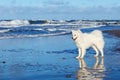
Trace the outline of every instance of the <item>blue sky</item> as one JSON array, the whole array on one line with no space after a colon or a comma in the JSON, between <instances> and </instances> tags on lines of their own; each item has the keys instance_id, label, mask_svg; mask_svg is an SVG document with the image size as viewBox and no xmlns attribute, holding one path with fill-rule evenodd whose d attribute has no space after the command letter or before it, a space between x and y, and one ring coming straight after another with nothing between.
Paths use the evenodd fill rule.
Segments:
<instances>
[{"instance_id":1,"label":"blue sky","mask_svg":"<svg viewBox=\"0 0 120 80\"><path fill-rule=\"evenodd\" d=\"M56 19L60 20L60 19L64 20L79 19L88 19L92 20L97 19L120 19L120 0L0 0L0 19Z\"/></svg>"}]
</instances>

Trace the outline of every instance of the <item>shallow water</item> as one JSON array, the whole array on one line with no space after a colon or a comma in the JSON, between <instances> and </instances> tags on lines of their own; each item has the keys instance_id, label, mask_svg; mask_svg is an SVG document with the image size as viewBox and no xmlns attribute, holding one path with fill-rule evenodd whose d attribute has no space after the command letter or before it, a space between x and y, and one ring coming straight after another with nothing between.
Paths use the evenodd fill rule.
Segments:
<instances>
[{"instance_id":1,"label":"shallow water","mask_svg":"<svg viewBox=\"0 0 120 80\"><path fill-rule=\"evenodd\" d=\"M120 52L115 50L117 49L116 48L120 47L120 38L115 37L107 34L104 34L105 40L105 50L104 48L105 55L102 66L103 66L103 69L94 69L95 64L98 64L95 62L99 62L100 61L93 57L93 56L95 53L93 49L88 49L85 57L83 61L86 64L85 69L80 66L81 65L81 61L76 59L75 57L78 55L76 46L71 38L71 35L66 35L47 37L25 38L19 38L5 39L1 39L0 42L0 80L79 80L82 78L80 77L91 80L119 80L120 78L119 73L120 75L120 60L119 62L120 56ZM87 75L84 76L84 73L85 74ZM102 60L101 57L100 60ZM79 74L80 72L80 76Z\"/></svg>"}]
</instances>

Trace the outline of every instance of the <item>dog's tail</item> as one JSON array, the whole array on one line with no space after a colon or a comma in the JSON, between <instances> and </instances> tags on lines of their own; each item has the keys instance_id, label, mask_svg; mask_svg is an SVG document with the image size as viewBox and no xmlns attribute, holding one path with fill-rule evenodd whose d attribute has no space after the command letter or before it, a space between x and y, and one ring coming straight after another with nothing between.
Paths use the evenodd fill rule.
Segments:
<instances>
[{"instance_id":1,"label":"dog's tail","mask_svg":"<svg viewBox=\"0 0 120 80\"><path fill-rule=\"evenodd\" d=\"M95 35L95 36L103 38L102 31L98 30L94 30L94 31L90 33L94 35Z\"/></svg>"}]
</instances>

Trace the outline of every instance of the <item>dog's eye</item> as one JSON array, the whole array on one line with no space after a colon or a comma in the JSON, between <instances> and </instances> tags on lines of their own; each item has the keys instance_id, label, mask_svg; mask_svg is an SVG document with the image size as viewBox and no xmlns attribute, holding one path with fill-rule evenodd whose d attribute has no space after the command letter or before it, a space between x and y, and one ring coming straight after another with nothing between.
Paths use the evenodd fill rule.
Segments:
<instances>
[{"instance_id":1,"label":"dog's eye","mask_svg":"<svg viewBox=\"0 0 120 80\"><path fill-rule=\"evenodd\" d=\"M76 36L76 34L73 35Z\"/></svg>"}]
</instances>

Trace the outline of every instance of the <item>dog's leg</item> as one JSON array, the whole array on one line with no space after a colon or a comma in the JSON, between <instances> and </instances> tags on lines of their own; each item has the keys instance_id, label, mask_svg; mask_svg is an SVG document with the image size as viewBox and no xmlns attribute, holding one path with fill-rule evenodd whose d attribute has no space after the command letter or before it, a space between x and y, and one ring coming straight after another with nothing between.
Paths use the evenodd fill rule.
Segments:
<instances>
[{"instance_id":1,"label":"dog's leg","mask_svg":"<svg viewBox=\"0 0 120 80\"><path fill-rule=\"evenodd\" d=\"M94 45L92 46L96 53L97 54L93 56L97 57L99 54L98 48Z\"/></svg>"},{"instance_id":2,"label":"dog's leg","mask_svg":"<svg viewBox=\"0 0 120 80\"><path fill-rule=\"evenodd\" d=\"M80 58L82 53L81 50L82 49L78 49L79 54L78 55L76 58Z\"/></svg>"},{"instance_id":3,"label":"dog's leg","mask_svg":"<svg viewBox=\"0 0 120 80\"><path fill-rule=\"evenodd\" d=\"M101 57L104 57L103 49L100 49Z\"/></svg>"},{"instance_id":4,"label":"dog's leg","mask_svg":"<svg viewBox=\"0 0 120 80\"><path fill-rule=\"evenodd\" d=\"M84 57L86 53L86 49L82 48L81 50L82 54L81 52L81 57L79 58L84 58Z\"/></svg>"},{"instance_id":5,"label":"dog's leg","mask_svg":"<svg viewBox=\"0 0 120 80\"><path fill-rule=\"evenodd\" d=\"M99 57L95 57L96 59L96 63L94 65L94 69L97 69L99 65L100 62Z\"/></svg>"}]
</instances>

